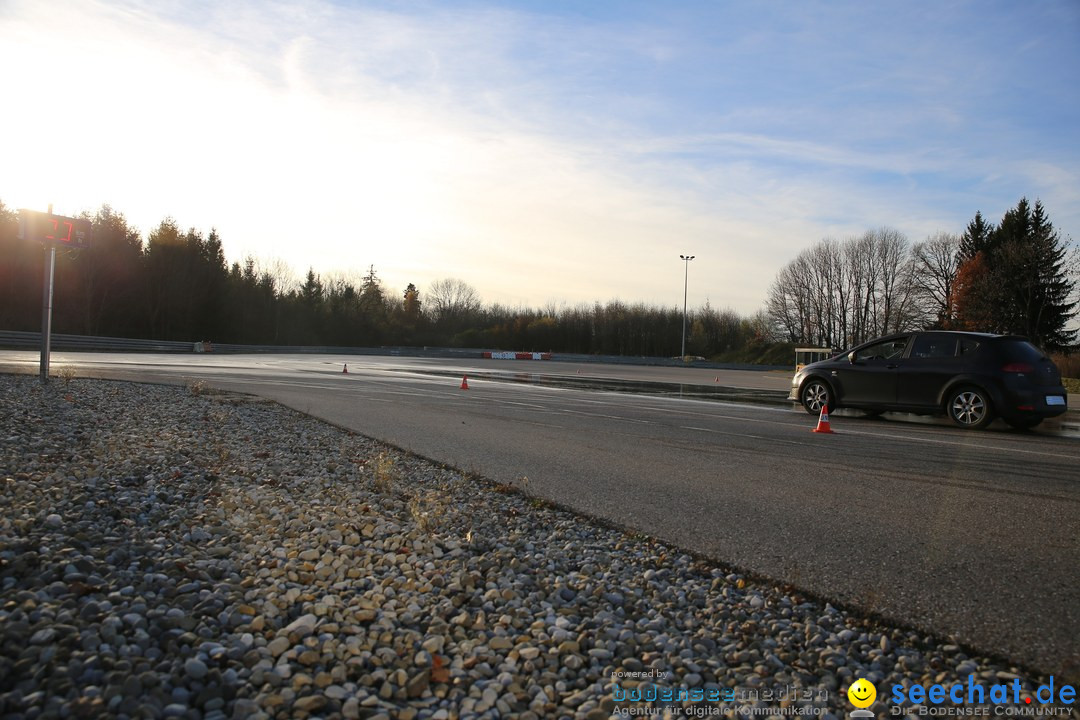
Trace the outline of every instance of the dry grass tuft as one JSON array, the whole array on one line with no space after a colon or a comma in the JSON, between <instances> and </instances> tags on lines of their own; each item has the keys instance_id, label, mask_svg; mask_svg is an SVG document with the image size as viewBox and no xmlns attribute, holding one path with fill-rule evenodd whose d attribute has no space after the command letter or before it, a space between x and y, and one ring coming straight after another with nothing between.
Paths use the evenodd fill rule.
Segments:
<instances>
[{"instance_id":1,"label":"dry grass tuft","mask_svg":"<svg viewBox=\"0 0 1080 720\"><path fill-rule=\"evenodd\" d=\"M386 453L380 453L376 459L373 471L373 483L376 490L381 493L386 494L392 493L395 485L399 478L399 472L392 458L387 456Z\"/></svg>"},{"instance_id":2,"label":"dry grass tuft","mask_svg":"<svg viewBox=\"0 0 1080 720\"><path fill-rule=\"evenodd\" d=\"M448 505L446 498L438 494L430 493L425 495L417 494L412 496L409 501L408 506L410 514L420 531L427 533L435 531L446 514Z\"/></svg>"}]
</instances>

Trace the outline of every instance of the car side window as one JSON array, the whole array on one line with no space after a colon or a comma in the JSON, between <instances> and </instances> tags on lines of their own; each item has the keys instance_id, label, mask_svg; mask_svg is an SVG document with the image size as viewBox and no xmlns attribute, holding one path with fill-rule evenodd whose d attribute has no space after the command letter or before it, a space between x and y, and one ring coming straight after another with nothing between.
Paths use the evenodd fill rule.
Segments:
<instances>
[{"instance_id":1,"label":"car side window","mask_svg":"<svg viewBox=\"0 0 1080 720\"><path fill-rule=\"evenodd\" d=\"M912 351L909 357L913 359L933 359L950 358L956 356L957 342L955 337L936 335L922 335L917 337L913 345Z\"/></svg>"},{"instance_id":2,"label":"car side window","mask_svg":"<svg viewBox=\"0 0 1080 720\"><path fill-rule=\"evenodd\" d=\"M856 361L877 360L893 360L901 358L907 343L907 337L902 338L898 338L868 346L860 350L856 354Z\"/></svg>"},{"instance_id":3,"label":"car side window","mask_svg":"<svg viewBox=\"0 0 1080 720\"><path fill-rule=\"evenodd\" d=\"M960 340L959 349L959 356L968 356L974 354L980 345L980 341L965 338Z\"/></svg>"}]
</instances>

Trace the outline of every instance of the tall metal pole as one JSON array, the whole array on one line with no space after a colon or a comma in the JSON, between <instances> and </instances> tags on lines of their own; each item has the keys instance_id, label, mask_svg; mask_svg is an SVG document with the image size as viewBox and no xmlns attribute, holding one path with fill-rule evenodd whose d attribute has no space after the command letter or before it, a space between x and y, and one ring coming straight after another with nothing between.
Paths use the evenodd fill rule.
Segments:
<instances>
[{"instance_id":1,"label":"tall metal pole","mask_svg":"<svg viewBox=\"0 0 1080 720\"><path fill-rule=\"evenodd\" d=\"M42 320L40 366L40 380L43 384L48 382L48 378L51 344L51 318L52 312L53 290L56 250L55 242L50 242L47 248L47 257L44 264L42 315ZM53 209L52 203L47 210L51 216Z\"/></svg>"},{"instance_id":2,"label":"tall metal pole","mask_svg":"<svg viewBox=\"0 0 1080 720\"><path fill-rule=\"evenodd\" d=\"M689 261L693 260L695 256L680 255L680 258L684 260L684 305L682 329L682 338L681 357L686 358L686 352L685 348L686 344L687 304L688 270L688 265Z\"/></svg>"}]
</instances>

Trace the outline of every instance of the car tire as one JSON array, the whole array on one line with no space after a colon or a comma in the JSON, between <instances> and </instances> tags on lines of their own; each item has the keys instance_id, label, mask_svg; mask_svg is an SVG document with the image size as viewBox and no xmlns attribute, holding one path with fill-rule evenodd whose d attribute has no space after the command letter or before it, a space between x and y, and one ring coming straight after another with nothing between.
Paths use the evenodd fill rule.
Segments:
<instances>
[{"instance_id":1,"label":"car tire","mask_svg":"<svg viewBox=\"0 0 1080 720\"><path fill-rule=\"evenodd\" d=\"M946 405L946 412L949 417L957 426L967 429L985 429L994 419L992 406L988 394L979 388L971 386L966 386L953 391L949 396Z\"/></svg>"},{"instance_id":2,"label":"car tire","mask_svg":"<svg viewBox=\"0 0 1080 720\"><path fill-rule=\"evenodd\" d=\"M1004 418L1005 422L1011 427L1017 430L1028 430L1040 425L1044 418L1029 418Z\"/></svg>"},{"instance_id":3,"label":"car tire","mask_svg":"<svg viewBox=\"0 0 1080 720\"><path fill-rule=\"evenodd\" d=\"M800 399L803 406L809 414L819 415L823 406L834 409L832 391L830 386L824 381L816 378L812 378L804 383L800 392Z\"/></svg>"}]
</instances>

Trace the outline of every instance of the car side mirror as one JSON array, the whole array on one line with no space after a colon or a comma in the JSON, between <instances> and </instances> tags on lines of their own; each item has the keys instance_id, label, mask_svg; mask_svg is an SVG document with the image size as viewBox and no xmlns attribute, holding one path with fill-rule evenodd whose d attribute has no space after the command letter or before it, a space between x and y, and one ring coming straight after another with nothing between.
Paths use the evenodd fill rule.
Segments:
<instances>
[{"instance_id":1,"label":"car side mirror","mask_svg":"<svg viewBox=\"0 0 1080 720\"><path fill-rule=\"evenodd\" d=\"M847 355L847 358L850 364L855 364L856 362L856 353L853 351Z\"/></svg>"}]
</instances>

